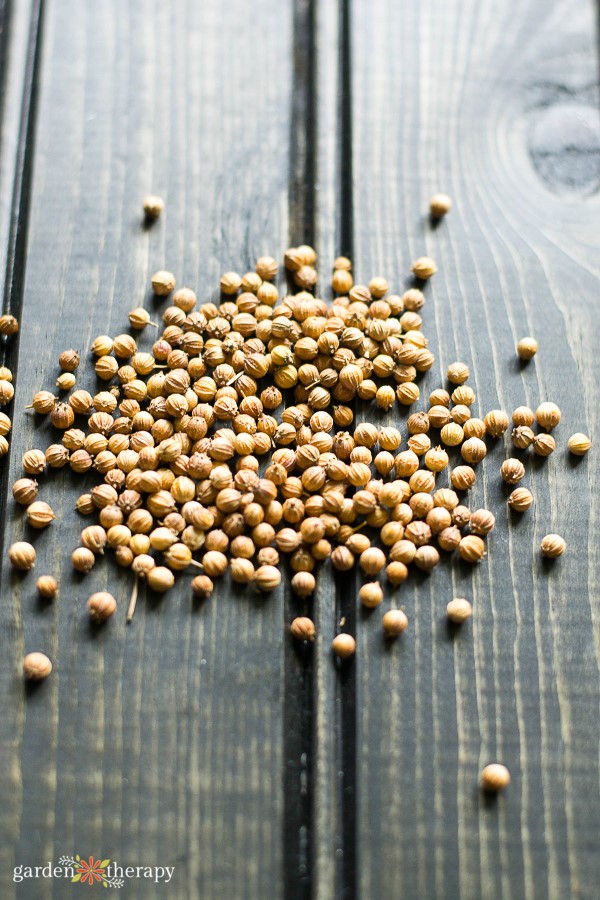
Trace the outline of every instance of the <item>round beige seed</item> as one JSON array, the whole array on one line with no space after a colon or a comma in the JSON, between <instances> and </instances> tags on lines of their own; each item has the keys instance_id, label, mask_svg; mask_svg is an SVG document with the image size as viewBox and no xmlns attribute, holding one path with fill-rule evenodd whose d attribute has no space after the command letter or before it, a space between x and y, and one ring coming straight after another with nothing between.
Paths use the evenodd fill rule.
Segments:
<instances>
[{"instance_id":1,"label":"round beige seed","mask_svg":"<svg viewBox=\"0 0 600 900\"><path fill-rule=\"evenodd\" d=\"M341 659L347 659L355 655L356 649L356 641L352 636L346 633L340 633L332 640L332 649L334 654Z\"/></svg>"},{"instance_id":2,"label":"round beige seed","mask_svg":"<svg viewBox=\"0 0 600 900\"><path fill-rule=\"evenodd\" d=\"M39 651L29 652L24 658L23 663L23 674L26 679L35 681L42 680L48 677L52 671L52 664L49 658L43 653Z\"/></svg>"},{"instance_id":3,"label":"round beige seed","mask_svg":"<svg viewBox=\"0 0 600 900\"><path fill-rule=\"evenodd\" d=\"M493 763L486 766L481 773L481 786L483 790L491 792L498 792L506 788L510 782L510 774L508 770L504 765L497 763Z\"/></svg>"},{"instance_id":4,"label":"round beige seed","mask_svg":"<svg viewBox=\"0 0 600 900\"><path fill-rule=\"evenodd\" d=\"M542 540L540 547L542 555L547 558L558 558L564 554L566 547L566 542L560 535L551 533L545 536Z\"/></svg>"},{"instance_id":5,"label":"round beige seed","mask_svg":"<svg viewBox=\"0 0 600 900\"><path fill-rule=\"evenodd\" d=\"M588 452L591 446L591 441L589 437L583 433L575 433L568 439L568 448L571 453L577 456L583 456Z\"/></svg>"},{"instance_id":6,"label":"round beige seed","mask_svg":"<svg viewBox=\"0 0 600 900\"><path fill-rule=\"evenodd\" d=\"M408 626L408 619L403 610L397 609L391 609L386 612L382 619L382 624L385 636L388 638L394 638L399 636Z\"/></svg>"},{"instance_id":7,"label":"round beige seed","mask_svg":"<svg viewBox=\"0 0 600 900\"><path fill-rule=\"evenodd\" d=\"M447 604L446 612L449 620L455 624L461 624L467 620L472 616L472 606L470 602L463 598L455 598Z\"/></svg>"}]
</instances>

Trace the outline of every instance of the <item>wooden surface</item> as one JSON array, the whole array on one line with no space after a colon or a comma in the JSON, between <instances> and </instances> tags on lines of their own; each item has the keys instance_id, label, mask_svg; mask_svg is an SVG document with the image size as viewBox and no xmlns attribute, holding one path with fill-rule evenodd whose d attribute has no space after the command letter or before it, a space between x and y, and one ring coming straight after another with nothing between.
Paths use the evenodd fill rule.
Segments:
<instances>
[{"instance_id":1,"label":"wooden surface","mask_svg":"<svg viewBox=\"0 0 600 900\"><path fill-rule=\"evenodd\" d=\"M296 650L284 633L296 603L286 588L260 602L224 587L205 605L194 606L184 588L158 601L143 597L131 628L121 615L104 630L90 631L82 605L91 590L110 586L125 608L129 580L107 563L82 582L70 572L69 556L82 524L72 509L83 481L55 471L41 485L61 520L37 539L37 571L60 574L61 599L47 608L36 600L33 577L14 576L5 564L7 545L29 532L9 501L2 550L0 896L63 899L77 889L59 881L12 883L12 869L78 852L131 865L176 865L171 885L129 881L126 896L245 900L266 897L560 900L598 896L600 819L598 728L600 642L597 448L579 462L566 454L566 437L581 429L598 442L598 249L600 157L596 23L592 1L465 0L235 2L1 3L1 54L11 62L2 84L0 236L6 265L4 304L22 318L20 341L5 350L17 373L10 460L2 462L3 491L18 477L23 450L51 443L50 431L23 409L36 389L54 386L59 351L70 345L86 348L94 334L123 332L130 307L155 304L145 287L151 271L166 265L205 298L226 268L245 270L261 252L281 252L288 243L314 240L321 254L324 297L329 263L337 252L352 253L358 281L382 273L401 291L413 258L427 252L441 269L428 288L423 320L437 363L423 380L423 396L442 383L447 363L463 358L471 367L480 411L555 400L564 412L554 456L527 466L536 506L522 518L507 515L498 470L505 448L491 449L469 503L489 506L498 514L486 561L475 569L442 563L432 577L416 575L384 601L405 607L411 628L392 648L381 640L379 611L366 615L356 607L356 579L321 578L312 608L320 635L310 652ZM23 653L41 647L55 660L55 676L36 690L24 690L18 671ZM357 627L358 653L353 665L338 669L327 652L341 614ZM481 766L496 758L509 765L512 786L496 803L483 798L476 787ZM443 613L447 601L458 594L472 598L475 616L461 631L448 631ZM153 229L142 228L139 203L150 189L163 195L168 211ZM538 542L549 530L564 534L569 551L554 565L539 562ZM455 209L435 230L426 217L428 197L438 189L452 194ZM526 368L515 360L514 343L528 332L537 336L541 352Z\"/></svg>"}]
</instances>

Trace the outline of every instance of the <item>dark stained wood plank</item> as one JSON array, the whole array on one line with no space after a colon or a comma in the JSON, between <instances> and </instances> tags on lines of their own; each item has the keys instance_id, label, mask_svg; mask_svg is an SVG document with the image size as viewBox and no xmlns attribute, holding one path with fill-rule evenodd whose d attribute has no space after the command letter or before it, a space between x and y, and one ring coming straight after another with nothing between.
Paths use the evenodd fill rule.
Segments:
<instances>
[{"instance_id":1,"label":"dark stained wood plank","mask_svg":"<svg viewBox=\"0 0 600 900\"><path fill-rule=\"evenodd\" d=\"M114 858L122 864L176 865L171 894L206 898L278 896L282 883L284 617L281 595L259 600L224 587L204 606L194 606L185 589L162 601L142 596L134 624L126 629L124 615L130 584L111 564L100 566L83 582L70 572L69 556L83 523L72 509L84 483L56 472L42 480L41 495L54 506L61 524L34 538L38 552L37 574L53 572L61 581L60 600L44 609L35 598L35 575L20 578L4 570L1 620L5 644L0 678L5 711L0 729L5 792L0 819L3 853L2 896L13 897L12 866L77 853ZM96 333L125 331L127 310L143 302L160 315L160 309L146 289L152 271L167 266L203 297L214 296L221 270L247 270L259 254L281 250L286 242L291 80L291 4L207 3L68 4L48 3L20 350L10 468L11 482L20 472L20 458L26 447L50 443L50 431L22 410L36 389L53 386L58 352L70 344L84 350ZM18 670L24 650L45 649L56 663L54 677L35 691L25 691ZM83 606L88 594L105 586L114 591L122 607L104 631L90 631ZM166 198L166 215L150 230L141 227L141 200L150 189ZM5 545L30 532L10 506ZM132 898L156 895L144 881L126 887ZM28 896L61 896L61 888L38 884Z\"/></svg>"},{"instance_id":2,"label":"dark stained wood plank","mask_svg":"<svg viewBox=\"0 0 600 900\"><path fill-rule=\"evenodd\" d=\"M550 7L533 0L523 3L419 2L374 4L354 0L352 60L355 263L360 282L379 271L389 276L393 289L403 289L412 259L426 252L437 258L440 272L428 287L423 326L438 362L422 383L422 395L442 383L447 364L464 358L471 367L479 411L553 399L563 410L556 453L546 461L529 461L526 481L537 497L533 510L521 518L507 516L498 469L505 450L501 445L490 452L468 504L489 506L498 516L486 561L476 569L442 564L431 577L414 576L385 602L404 605L411 628L394 647L385 646L380 634L380 613L358 617L357 714L359 894L366 897L556 898L596 896L600 869L593 845L600 828L598 784L598 594L600 557L594 535L599 513L597 453L577 462L566 453L566 437L579 429L597 436L598 318L596 314L599 150L595 8L589 0ZM496 802L486 802L476 787L481 766L494 758L506 762L512 774L511 788ZM445 623L445 604L453 595L473 598L474 616L470 624L451 634ZM569 551L557 565L545 565L537 553L541 537L551 530L565 535ZM455 201L451 215L434 230L427 220L428 199L437 190L447 191ZM513 352L517 338L533 332L541 350L532 364L520 367Z\"/></svg>"}]
</instances>

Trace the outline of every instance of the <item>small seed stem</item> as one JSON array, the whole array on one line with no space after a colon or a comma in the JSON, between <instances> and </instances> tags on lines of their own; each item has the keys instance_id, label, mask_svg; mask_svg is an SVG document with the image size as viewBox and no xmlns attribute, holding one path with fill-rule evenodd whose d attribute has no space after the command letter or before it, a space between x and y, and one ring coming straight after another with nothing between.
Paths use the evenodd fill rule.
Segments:
<instances>
[{"instance_id":1,"label":"small seed stem","mask_svg":"<svg viewBox=\"0 0 600 900\"><path fill-rule=\"evenodd\" d=\"M137 601L139 585L139 575L135 572L133 587L128 609L127 614L127 623L131 622L133 618L135 612Z\"/></svg>"}]
</instances>

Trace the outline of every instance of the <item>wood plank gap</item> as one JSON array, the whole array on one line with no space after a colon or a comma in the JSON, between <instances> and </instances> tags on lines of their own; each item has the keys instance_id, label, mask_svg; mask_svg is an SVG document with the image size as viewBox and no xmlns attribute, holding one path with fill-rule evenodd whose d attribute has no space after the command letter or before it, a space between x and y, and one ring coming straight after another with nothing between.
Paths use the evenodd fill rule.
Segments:
<instances>
[{"instance_id":1,"label":"wood plank gap","mask_svg":"<svg viewBox=\"0 0 600 900\"><path fill-rule=\"evenodd\" d=\"M42 40L44 0L35 0L32 4L27 51L13 191L2 308L4 313L11 313L20 321L24 289L27 244L34 151ZM2 337L0 345L0 364L9 367L16 378L19 353L19 333L8 339ZM0 474L0 508L6 509L7 502L9 466L4 465ZM3 515L0 520L0 546L3 546L6 519ZM0 556L0 584L2 580L3 558ZM7 411L12 416L11 408Z\"/></svg>"},{"instance_id":2,"label":"wood plank gap","mask_svg":"<svg viewBox=\"0 0 600 900\"><path fill-rule=\"evenodd\" d=\"M340 846L337 863L337 896L346 900L353 900L357 895L356 783L357 767L357 720L356 713L357 691L356 666L354 662L338 664L335 693L336 739L338 770L338 799L341 825ZM351 0L340 0L339 21L339 55L338 68L339 90L338 129L338 162L339 168L338 201L339 216L338 227L338 252L352 259L354 243L353 208L351 35ZM358 589L358 574L355 567L348 573L336 573L335 585L336 591L336 626L354 636L356 632L356 604ZM350 405L356 413L356 401Z\"/></svg>"},{"instance_id":3,"label":"wood plank gap","mask_svg":"<svg viewBox=\"0 0 600 900\"><path fill-rule=\"evenodd\" d=\"M313 803L314 799L313 764L315 753L315 731L314 720L315 698L314 645L299 644L287 634L285 648L284 751L284 895L287 900L309 900L313 893L314 843ZM316 62L316 0L295 0L293 16L293 60L292 109L290 133L289 228L289 245L303 243L313 245L315 238L317 141ZM293 597L290 584L291 572L287 568L284 578L284 603L286 627L299 615L314 617L312 600ZM289 392L285 398L285 407L295 402Z\"/></svg>"},{"instance_id":4,"label":"wood plank gap","mask_svg":"<svg viewBox=\"0 0 600 900\"><path fill-rule=\"evenodd\" d=\"M11 26L12 22L12 18L13 4L12 0L0 0L0 122L3 122L3 118L7 85L9 52L12 30Z\"/></svg>"}]
</instances>

